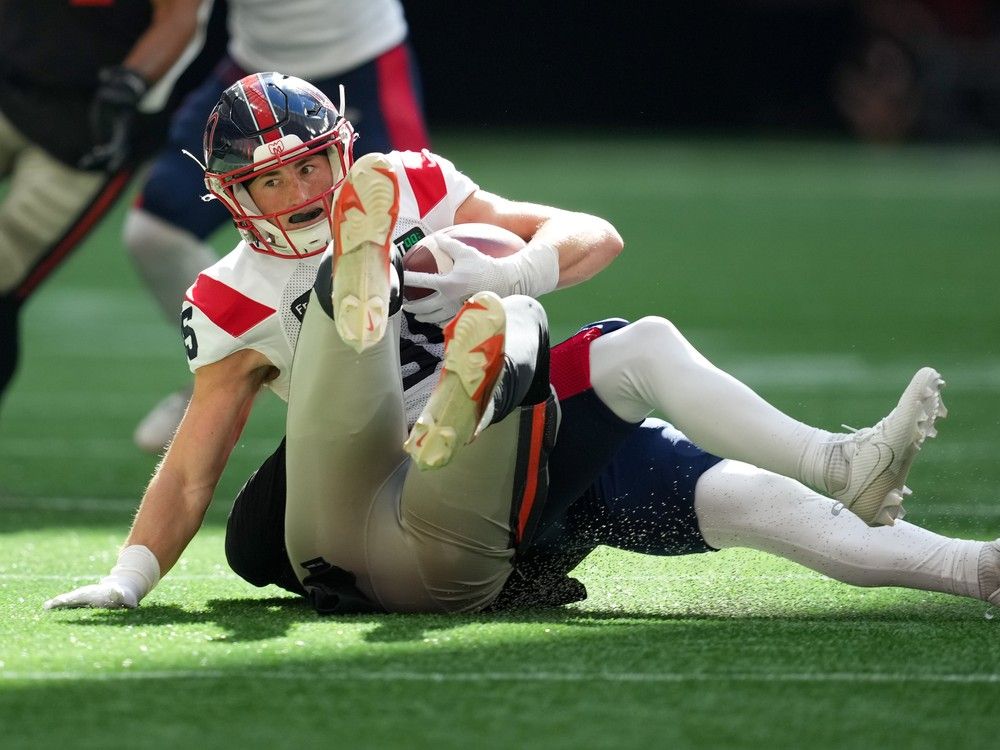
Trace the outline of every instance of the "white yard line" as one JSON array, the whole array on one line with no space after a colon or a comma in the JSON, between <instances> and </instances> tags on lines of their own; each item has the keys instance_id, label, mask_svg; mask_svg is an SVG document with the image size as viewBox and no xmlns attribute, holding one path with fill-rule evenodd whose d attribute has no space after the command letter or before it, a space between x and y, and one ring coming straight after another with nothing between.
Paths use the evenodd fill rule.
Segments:
<instances>
[{"instance_id":1,"label":"white yard line","mask_svg":"<svg viewBox=\"0 0 1000 750\"><path fill-rule=\"evenodd\" d=\"M873 684L898 683L990 684L1000 683L1000 673L842 672L743 672L727 673L681 672L461 672L452 673L381 670L377 671L337 670L333 673L302 670L211 670L80 672L29 672L7 671L0 669L0 682L66 682L87 681L110 682L172 680L212 680L242 678L255 681L266 680L290 680L343 682L494 683L582 683L586 682L617 683L853 683Z\"/></svg>"}]
</instances>

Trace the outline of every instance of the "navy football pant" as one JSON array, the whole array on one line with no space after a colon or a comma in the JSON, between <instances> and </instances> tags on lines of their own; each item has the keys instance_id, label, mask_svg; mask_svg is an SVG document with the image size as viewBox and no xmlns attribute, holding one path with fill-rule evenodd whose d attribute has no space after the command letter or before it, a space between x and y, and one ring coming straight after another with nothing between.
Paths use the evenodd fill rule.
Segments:
<instances>
[{"instance_id":1,"label":"navy football pant","mask_svg":"<svg viewBox=\"0 0 1000 750\"><path fill-rule=\"evenodd\" d=\"M551 378L560 400L562 418L555 447L549 458L550 489L540 530L522 565L549 578L566 574L599 545L652 555L678 555L712 550L701 535L693 507L697 480L721 459L694 446L681 432L663 420L650 418L636 425L624 422L602 403L589 386L589 343L599 336L627 325L625 320L609 319L584 327L579 333L553 348L551 355Z\"/></svg>"}]
</instances>

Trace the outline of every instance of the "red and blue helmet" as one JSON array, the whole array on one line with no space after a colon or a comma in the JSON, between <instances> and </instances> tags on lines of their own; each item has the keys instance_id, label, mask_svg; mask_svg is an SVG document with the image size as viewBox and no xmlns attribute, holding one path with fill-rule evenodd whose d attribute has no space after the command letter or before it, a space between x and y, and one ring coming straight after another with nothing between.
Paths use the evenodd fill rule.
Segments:
<instances>
[{"instance_id":1,"label":"red and blue helmet","mask_svg":"<svg viewBox=\"0 0 1000 750\"><path fill-rule=\"evenodd\" d=\"M233 216L237 228L253 250L281 257L304 257L322 252L332 238L332 200L353 162L354 130L342 114L343 100L339 111L324 93L304 80L274 72L265 72L246 76L225 90L208 118L204 134L205 183L212 196L222 201ZM245 187L246 182L260 174L324 151L329 158L334 178L329 189L300 205L290 207L278 213L264 214L254 203ZM319 198L323 200L324 211L321 219L304 228L284 229L276 218L299 211Z\"/></svg>"}]
</instances>

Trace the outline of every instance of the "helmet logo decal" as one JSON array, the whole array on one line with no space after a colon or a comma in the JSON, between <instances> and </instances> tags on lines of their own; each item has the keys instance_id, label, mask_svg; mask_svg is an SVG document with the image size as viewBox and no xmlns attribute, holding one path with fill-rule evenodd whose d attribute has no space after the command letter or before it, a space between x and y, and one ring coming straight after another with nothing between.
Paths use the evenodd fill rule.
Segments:
<instances>
[{"instance_id":1,"label":"helmet logo decal","mask_svg":"<svg viewBox=\"0 0 1000 750\"><path fill-rule=\"evenodd\" d=\"M304 144L299 136L294 134L289 134L256 147L253 154L254 172L273 168L284 161L297 156L303 149Z\"/></svg>"}]
</instances>

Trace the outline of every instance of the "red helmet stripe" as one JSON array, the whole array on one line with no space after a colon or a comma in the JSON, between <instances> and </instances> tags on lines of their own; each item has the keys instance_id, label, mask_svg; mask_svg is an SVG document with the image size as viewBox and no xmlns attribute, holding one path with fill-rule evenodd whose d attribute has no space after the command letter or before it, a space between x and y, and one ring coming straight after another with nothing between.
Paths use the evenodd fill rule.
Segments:
<instances>
[{"instance_id":1,"label":"red helmet stripe","mask_svg":"<svg viewBox=\"0 0 1000 750\"><path fill-rule=\"evenodd\" d=\"M258 130L264 130L277 125L277 119L270 102L265 92L263 83L260 74L245 78L240 82L252 115L257 125ZM272 142L281 138L282 134L279 129L261 135L262 143Z\"/></svg>"}]
</instances>

